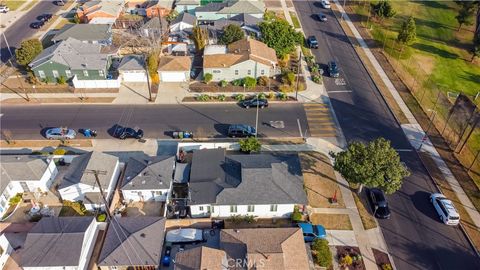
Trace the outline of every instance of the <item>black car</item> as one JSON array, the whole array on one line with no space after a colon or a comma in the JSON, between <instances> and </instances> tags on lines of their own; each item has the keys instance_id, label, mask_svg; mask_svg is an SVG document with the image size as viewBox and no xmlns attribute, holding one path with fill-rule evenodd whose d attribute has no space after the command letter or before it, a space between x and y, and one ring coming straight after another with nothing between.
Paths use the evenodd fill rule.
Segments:
<instances>
[{"instance_id":1,"label":"black car","mask_svg":"<svg viewBox=\"0 0 480 270\"><path fill-rule=\"evenodd\" d=\"M123 139L132 138L139 139L143 138L144 133L142 129L136 129L128 127L118 127L115 129L114 136L116 137L123 140Z\"/></svg>"},{"instance_id":2,"label":"black car","mask_svg":"<svg viewBox=\"0 0 480 270\"><path fill-rule=\"evenodd\" d=\"M326 22L327 20L327 18L325 14L321 13L320 13L316 15L318 16L317 17L319 21Z\"/></svg>"},{"instance_id":3,"label":"black car","mask_svg":"<svg viewBox=\"0 0 480 270\"><path fill-rule=\"evenodd\" d=\"M390 212L386 198L384 192L381 190L376 188L372 188L367 191L369 201L370 201L375 218L376 217L380 219L386 219L390 218Z\"/></svg>"},{"instance_id":4,"label":"black car","mask_svg":"<svg viewBox=\"0 0 480 270\"><path fill-rule=\"evenodd\" d=\"M42 22L46 22L48 21L53 17L52 14L44 14L37 17L37 19L38 21Z\"/></svg>"},{"instance_id":5,"label":"black car","mask_svg":"<svg viewBox=\"0 0 480 270\"><path fill-rule=\"evenodd\" d=\"M39 29L44 26L45 23L42 21L37 21L39 22L34 22L30 24L30 27L35 29Z\"/></svg>"},{"instance_id":6,"label":"black car","mask_svg":"<svg viewBox=\"0 0 480 270\"><path fill-rule=\"evenodd\" d=\"M334 61L330 61L328 64L328 68L329 74L330 76L336 78L340 76L339 69L337 63Z\"/></svg>"},{"instance_id":7,"label":"black car","mask_svg":"<svg viewBox=\"0 0 480 270\"><path fill-rule=\"evenodd\" d=\"M254 99L245 100L241 102L241 104L244 108L257 107L263 108L268 107L268 100L266 99L262 99L252 98Z\"/></svg>"},{"instance_id":8,"label":"black car","mask_svg":"<svg viewBox=\"0 0 480 270\"><path fill-rule=\"evenodd\" d=\"M255 128L247 125L241 124L233 124L235 125L230 125L228 129L228 136L233 138L238 137L251 137L255 136L256 132Z\"/></svg>"},{"instance_id":9,"label":"black car","mask_svg":"<svg viewBox=\"0 0 480 270\"><path fill-rule=\"evenodd\" d=\"M320 46L318 46L318 42L315 36L309 36L307 39L307 44L309 48L313 48L316 49Z\"/></svg>"}]
</instances>

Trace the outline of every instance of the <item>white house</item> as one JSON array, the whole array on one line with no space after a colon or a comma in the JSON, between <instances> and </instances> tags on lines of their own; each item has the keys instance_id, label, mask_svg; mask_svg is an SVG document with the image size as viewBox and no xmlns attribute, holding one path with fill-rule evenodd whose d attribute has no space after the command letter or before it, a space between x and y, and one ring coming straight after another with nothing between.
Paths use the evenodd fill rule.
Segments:
<instances>
[{"instance_id":1,"label":"white house","mask_svg":"<svg viewBox=\"0 0 480 270\"><path fill-rule=\"evenodd\" d=\"M20 253L20 266L25 270L86 270L88 266L95 244L98 233L99 227L94 217L43 217L30 231L27 235L23 250Z\"/></svg>"},{"instance_id":2,"label":"white house","mask_svg":"<svg viewBox=\"0 0 480 270\"><path fill-rule=\"evenodd\" d=\"M171 33L173 33L183 31L190 32L196 24L196 18L195 16L188 13L181 13L175 20L171 22L169 28Z\"/></svg>"},{"instance_id":3,"label":"white house","mask_svg":"<svg viewBox=\"0 0 480 270\"><path fill-rule=\"evenodd\" d=\"M86 153L74 158L59 186L58 190L63 200L74 201L82 201L87 210L93 210L97 208L104 207L95 175L97 173L98 179L108 202L111 197L115 188L120 172L120 165L118 157L103 153L94 151Z\"/></svg>"},{"instance_id":4,"label":"white house","mask_svg":"<svg viewBox=\"0 0 480 270\"><path fill-rule=\"evenodd\" d=\"M187 56L162 56L159 61L158 72L161 82L184 82L189 81L192 62L191 58Z\"/></svg>"},{"instance_id":5,"label":"white house","mask_svg":"<svg viewBox=\"0 0 480 270\"><path fill-rule=\"evenodd\" d=\"M121 77L124 82L146 82L148 81L144 58L140 55L125 55L122 59L119 65L118 70Z\"/></svg>"},{"instance_id":6,"label":"white house","mask_svg":"<svg viewBox=\"0 0 480 270\"><path fill-rule=\"evenodd\" d=\"M121 191L124 199L128 201L166 201L168 195L171 188L175 161L175 156L158 156L156 157L149 157L142 159L134 157L130 158L126 166L121 185Z\"/></svg>"},{"instance_id":7,"label":"white house","mask_svg":"<svg viewBox=\"0 0 480 270\"><path fill-rule=\"evenodd\" d=\"M28 192L41 193L48 191L58 171L53 159L37 158L29 156L2 156L0 158L1 167L0 184L0 216L4 214L9 207L9 199L19 193L24 193Z\"/></svg>"},{"instance_id":8,"label":"white house","mask_svg":"<svg viewBox=\"0 0 480 270\"><path fill-rule=\"evenodd\" d=\"M289 217L297 204L301 208L307 204L307 199L303 186L302 168L297 154L274 154L226 155L225 148L216 149L208 149L194 150L190 175L189 190L189 205L192 217L228 217L234 215L250 215L262 218L281 217Z\"/></svg>"}]
</instances>

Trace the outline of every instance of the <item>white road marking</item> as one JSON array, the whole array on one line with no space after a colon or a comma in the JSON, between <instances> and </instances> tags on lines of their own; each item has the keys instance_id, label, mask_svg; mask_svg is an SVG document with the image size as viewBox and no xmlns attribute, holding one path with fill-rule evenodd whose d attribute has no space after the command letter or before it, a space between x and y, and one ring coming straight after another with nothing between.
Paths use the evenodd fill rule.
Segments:
<instances>
[{"instance_id":1,"label":"white road marking","mask_svg":"<svg viewBox=\"0 0 480 270\"><path fill-rule=\"evenodd\" d=\"M338 90L336 91L326 91L330 94L331 93L345 93L354 92L351 90Z\"/></svg>"},{"instance_id":2,"label":"white road marking","mask_svg":"<svg viewBox=\"0 0 480 270\"><path fill-rule=\"evenodd\" d=\"M411 152L414 150L410 149L394 149L398 152Z\"/></svg>"},{"instance_id":3,"label":"white road marking","mask_svg":"<svg viewBox=\"0 0 480 270\"><path fill-rule=\"evenodd\" d=\"M339 86L342 86L347 84L345 80L346 79L340 78L336 78L335 80L335 84Z\"/></svg>"}]
</instances>

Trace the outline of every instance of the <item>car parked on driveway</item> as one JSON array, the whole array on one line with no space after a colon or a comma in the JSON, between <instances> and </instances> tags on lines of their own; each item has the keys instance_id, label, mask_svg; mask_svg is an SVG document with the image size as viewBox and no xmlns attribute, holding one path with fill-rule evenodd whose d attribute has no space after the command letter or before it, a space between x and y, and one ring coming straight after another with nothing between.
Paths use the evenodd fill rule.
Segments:
<instances>
[{"instance_id":1,"label":"car parked on driveway","mask_svg":"<svg viewBox=\"0 0 480 270\"><path fill-rule=\"evenodd\" d=\"M298 225L302 230L305 242L312 242L316 239L325 239L326 237L326 231L324 227L320 225L314 225L310 223L298 223Z\"/></svg>"},{"instance_id":2,"label":"car parked on driveway","mask_svg":"<svg viewBox=\"0 0 480 270\"><path fill-rule=\"evenodd\" d=\"M38 22L34 22L30 24L30 27L35 29L39 29L43 27L45 23L42 21L36 21Z\"/></svg>"},{"instance_id":3,"label":"car parked on driveway","mask_svg":"<svg viewBox=\"0 0 480 270\"><path fill-rule=\"evenodd\" d=\"M368 198L371 204L372 210L374 214L375 217L381 219L386 219L390 218L390 212L387 200L383 191L379 189L375 188L370 188L372 189L367 190Z\"/></svg>"},{"instance_id":4,"label":"car parked on driveway","mask_svg":"<svg viewBox=\"0 0 480 270\"><path fill-rule=\"evenodd\" d=\"M0 5L0 13L6 13L10 11L9 7L5 5Z\"/></svg>"},{"instance_id":5,"label":"car parked on driveway","mask_svg":"<svg viewBox=\"0 0 480 270\"><path fill-rule=\"evenodd\" d=\"M254 99L250 99L242 101L241 104L244 108L257 107L263 108L268 107L268 100L266 99L262 99L252 98Z\"/></svg>"},{"instance_id":6,"label":"car parked on driveway","mask_svg":"<svg viewBox=\"0 0 480 270\"><path fill-rule=\"evenodd\" d=\"M228 131L228 136L233 138L237 137L241 138L248 137L252 137L256 135L256 131L254 127L248 125L240 124L233 124L229 126Z\"/></svg>"},{"instance_id":7,"label":"car parked on driveway","mask_svg":"<svg viewBox=\"0 0 480 270\"><path fill-rule=\"evenodd\" d=\"M52 128L45 131L45 137L48 139L73 139L76 137L76 133L75 130L66 128Z\"/></svg>"},{"instance_id":8,"label":"car parked on driveway","mask_svg":"<svg viewBox=\"0 0 480 270\"><path fill-rule=\"evenodd\" d=\"M329 75L334 78L338 78L340 75L338 66L336 62L335 61L331 61L328 63L328 67Z\"/></svg>"},{"instance_id":9,"label":"car parked on driveway","mask_svg":"<svg viewBox=\"0 0 480 270\"><path fill-rule=\"evenodd\" d=\"M317 49L319 47L318 42L315 36L309 36L307 39L307 44L309 48L312 48Z\"/></svg>"},{"instance_id":10,"label":"car parked on driveway","mask_svg":"<svg viewBox=\"0 0 480 270\"><path fill-rule=\"evenodd\" d=\"M318 20L323 22L327 21L327 18L325 14L321 13L317 14L317 16Z\"/></svg>"},{"instance_id":11,"label":"car parked on driveway","mask_svg":"<svg viewBox=\"0 0 480 270\"><path fill-rule=\"evenodd\" d=\"M460 217L458 212L451 201L444 196L443 194L439 193L433 193L430 197L430 201L433 205L435 209L436 210L440 220L445 224L450 225L458 225L460 221Z\"/></svg>"}]
</instances>

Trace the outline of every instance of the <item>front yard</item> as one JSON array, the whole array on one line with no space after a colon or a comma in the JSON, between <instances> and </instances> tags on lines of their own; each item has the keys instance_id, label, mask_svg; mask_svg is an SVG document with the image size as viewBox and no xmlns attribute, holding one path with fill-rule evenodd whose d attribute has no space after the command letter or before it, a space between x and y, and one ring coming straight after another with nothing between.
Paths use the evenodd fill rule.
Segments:
<instances>
[{"instance_id":1,"label":"front yard","mask_svg":"<svg viewBox=\"0 0 480 270\"><path fill-rule=\"evenodd\" d=\"M310 216L310 220L312 224L318 225L322 225L325 229L330 230L351 230L353 229L350 221L349 215L345 214L329 214L319 213L315 213L311 215Z\"/></svg>"}]
</instances>

